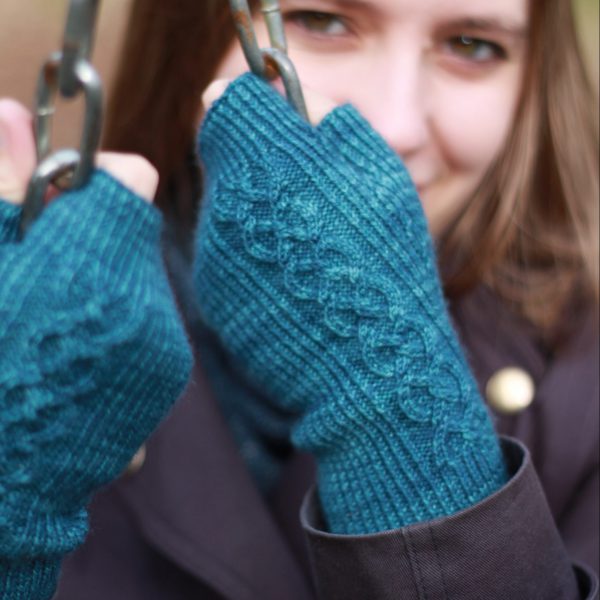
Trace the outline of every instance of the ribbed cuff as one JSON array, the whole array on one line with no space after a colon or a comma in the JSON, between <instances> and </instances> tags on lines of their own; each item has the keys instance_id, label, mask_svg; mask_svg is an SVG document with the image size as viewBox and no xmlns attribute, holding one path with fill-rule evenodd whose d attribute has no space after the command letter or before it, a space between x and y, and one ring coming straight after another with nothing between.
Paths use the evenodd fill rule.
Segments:
<instances>
[{"instance_id":1,"label":"ribbed cuff","mask_svg":"<svg viewBox=\"0 0 600 600\"><path fill-rule=\"evenodd\" d=\"M50 250L60 254L67 253L85 258L89 254L101 256L104 264L113 264L127 261L133 269L136 262L142 261L158 247L162 221L158 210L103 170L95 170L86 186L77 190L66 192L53 201L32 225L24 239L24 243L36 249L40 259Z\"/></svg>"},{"instance_id":2,"label":"ribbed cuff","mask_svg":"<svg viewBox=\"0 0 600 600\"><path fill-rule=\"evenodd\" d=\"M485 407L481 406L480 418L474 426L481 429L473 440L459 441L451 435L446 438L448 461L439 464L434 447L436 433L428 424L409 421L400 412L391 412L373 420L362 419L359 413L356 420L348 418L343 422L343 414L332 417L337 423L322 423L319 435L323 438L325 430L335 431L328 446L322 439L318 448L311 448L306 439L294 440L302 449L314 451L318 466L318 487L324 514L331 532L345 534L362 534L388 530L453 514L489 496L506 482L507 476L498 440L485 413Z\"/></svg>"},{"instance_id":3,"label":"ribbed cuff","mask_svg":"<svg viewBox=\"0 0 600 600\"><path fill-rule=\"evenodd\" d=\"M49 557L29 560L8 560L0 557L0 600L49 600L55 592L62 559Z\"/></svg>"},{"instance_id":4,"label":"ribbed cuff","mask_svg":"<svg viewBox=\"0 0 600 600\"><path fill-rule=\"evenodd\" d=\"M315 162L325 169L339 170L341 176L346 177L348 162L359 170L365 170L381 180L388 174L397 178L399 174L417 198L409 173L398 156L354 106L347 104L336 107L315 127L303 120L277 92L255 75L247 73L232 82L207 113L198 138L201 155L210 159L213 152L217 152L224 142L232 144L236 151L219 154L219 158L234 164L242 156L256 164L256 155L266 154L270 150L287 154L294 162Z\"/></svg>"},{"instance_id":5,"label":"ribbed cuff","mask_svg":"<svg viewBox=\"0 0 600 600\"><path fill-rule=\"evenodd\" d=\"M241 166L239 160L251 161L255 166L258 157L280 151L291 158L298 157L310 160L318 150L313 147L314 128L300 117L281 96L267 84L253 74L247 73L232 82L223 94L213 105L206 115L198 138L200 151L203 159L210 167L213 159L217 159L219 163Z\"/></svg>"},{"instance_id":6,"label":"ribbed cuff","mask_svg":"<svg viewBox=\"0 0 600 600\"><path fill-rule=\"evenodd\" d=\"M12 242L16 241L18 237L18 229L23 207L8 202L0 198L0 244Z\"/></svg>"}]
</instances>

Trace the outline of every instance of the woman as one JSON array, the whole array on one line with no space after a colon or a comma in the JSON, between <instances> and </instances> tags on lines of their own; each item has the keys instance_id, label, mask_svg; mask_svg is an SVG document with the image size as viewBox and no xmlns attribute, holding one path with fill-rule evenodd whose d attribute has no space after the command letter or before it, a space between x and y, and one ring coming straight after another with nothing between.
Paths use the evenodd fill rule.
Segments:
<instances>
[{"instance_id":1,"label":"woman","mask_svg":"<svg viewBox=\"0 0 600 600\"><path fill-rule=\"evenodd\" d=\"M302 368L277 381L285 356L276 347L303 338L291 335L289 314L299 315L310 336L325 335L301 308L312 297L289 298L276 273L249 259L241 274L251 275L259 291L272 289L289 304L278 314L279 334L266 321L238 320L243 337L227 335L231 318L220 311L244 301L253 317L259 297L250 290L228 289L218 276L244 257L230 223L223 186L254 182L267 199L276 179L240 149L241 174L231 183L226 148L244 143L233 124L240 122L267 157L292 173L297 196L312 202L311 181L302 178L307 169L337 186L316 194L325 212L330 211L345 176L359 199L374 189L372 223L355 214L361 235L380 236L372 270L390 259L393 272L412 281L409 290L430 291L430 319L416 321L426 329L445 311L438 298L426 243L416 255L425 266L423 278L395 261L410 249L376 229L389 221L380 214L395 196L404 198L404 219L417 224L403 233L420 244L427 238L414 194L399 163L358 115L342 109L317 128L323 138L313 139L256 81L238 81L219 102L204 128L202 153L207 171L207 199L198 241L199 267L196 278L203 317L220 341L201 345L221 395L224 414L235 428L238 443L250 442L260 457L249 465L272 488L265 503L236 455L236 447L210 401L182 402L149 446L147 462L136 476L121 481L95 503L90 541L66 566L59 597L119 597L312 597L303 570L295 507L307 488L300 479L311 471L302 458L288 459L284 433L292 425L295 444L312 449L320 466L319 507L313 493L304 511L316 583L323 597L593 597L593 575L571 569L541 495L529 458L515 444L505 443L506 474L493 436L477 437L489 427L462 360L443 362L468 390L472 434L485 443L487 472L465 485L466 495L443 503L412 497L419 509L396 500L386 477L372 479L379 439L390 445L388 456L407 459L397 447L408 444L396 419L355 444L366 457L363 466L337 487L348 453L332 462L300 426L327 380L311 374L322 367L337 378L327 396L340 399L339 409L352 397L365 415L383 396L350 392L337 367L355 352L346 329L332 343L340 351L322 361L293 349ZM594 563L597 460L597 430L590 432L580 446L565 453L579 436L568 433L594 414L594 379L587 374L598 335L582 317L595 302L593 213L597 187L595 131L565 4L512 2L490 8L488 3L396 3L383 0L367 5L308 1L283 3L293 56L304 82L337 104L352 100L404 161L419 190L429 225L438 242L441 263L456 322L481 387L497 368L515 363L528 368L539 387L532 409L497 421L497 430L518 436L529 445L562 538L573 556ZM173 62L165 59L142 87L123 88L123 110L114 109L113 127L133 149L148 154L161 170L164 198L178 199L165 209L178 227L186 227L190 167L185 157L199 96L180 84L189 80L200 91L213 77L236 74L240 60L223 28L197 47L201 56L215 57L205 78L192 70L193 53L181 25L197 27L190 14L225 20L227 9L214 3L178 8L168 14L138 3L123 82L149 57L140 41L151 37L158 52L174 47ZM195 323L182 254L170 248L172 272L192 329ZM312 162L307 166L278 153L285 133ZM562 151L572 130L587 131L586 152ZM456 459L464 450L450 434L436 448ZM242 97L257 115L271 115L272 129L245 118ZM457 355L444 317L438 325L448 343L434 348ZM556 485L558 460L567 460L570 477ZM348 449L320 435L321 412L312 427L328 447ZM434 404L441 407L452 390L443 384ZM544 42L554 35L564 41L560 53ZM190 394L207 393L197 373ZM565 393L576 399L567 416L563 407ZM556 427L564 427L563 440L553 448ZM543 554L539 569L530 564L531 553ZM265 399L256 401L247 387L259 388ZM447 382L439 371L426 377L428 381ZM164 143L145 146L147 132ZM171 119L176 106L182 116L181 128ZM427 373L434 361L428 356L419 368ZM241 211L257 208L254 200L241 203ZM349 325L338 311L334 326ZM408 353L407 371L414 369L412 353ZM388 364L372 358L384 374ZM314 110L316 122L328 109ZM397 310L413 311L403 300ZM436 480L427 497L442 487ZM384 87L383 100L371 94ZM184 459L191 468L174 469ZM139 110L151 98L151 111ZM379 161L364 160L366 150ZM284 216L300 208L292 203ZM367 495L364 481L376 491ZM560 175L548 183L549 171Z\"/></svg>"}]
</instances>

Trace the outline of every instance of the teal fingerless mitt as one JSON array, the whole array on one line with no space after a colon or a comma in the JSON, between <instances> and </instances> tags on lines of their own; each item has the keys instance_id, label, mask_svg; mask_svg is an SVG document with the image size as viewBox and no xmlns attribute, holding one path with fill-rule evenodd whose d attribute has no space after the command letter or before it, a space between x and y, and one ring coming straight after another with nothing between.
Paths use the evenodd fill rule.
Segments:
<instances>
[{"instance_id":1,"label":"teal fingerless mitt","mask_svg":"<svg viewBox=\"0 0 600 600\"><path fill-rule=\"evenodd\" d=\"M447 314L425 217L408 173L396 155L351 106L338 107L316 129L301 120L276 93L250 74L235 81L207 114L199 141L206 174L206 190L197 241L196 285L204 319L245 377L284 409L300 414L293 431L293 443L315 455L318 463L318 492L329 529L338 533L366 533L390 529L454 513L477 502L499 488L507 479L499 444Z\"/></svg>"},{"instance_id":2,"label":"teal fingerless mitt","mask_svg":"<svg viewBox=\"0 0 600 600\"><path fill-rule=\"evenodd\" d=\"M96 489L118 476L181 392L191 369L191 354L164 271L159 244L161 219L157 210L99 170L84 189L63 194L46 209L21 242L16 242L17 209L0 202L0 335L0 599L50 598L62 556L83 541L88 526L85 506Z\"/></svg>"}]
</instances>

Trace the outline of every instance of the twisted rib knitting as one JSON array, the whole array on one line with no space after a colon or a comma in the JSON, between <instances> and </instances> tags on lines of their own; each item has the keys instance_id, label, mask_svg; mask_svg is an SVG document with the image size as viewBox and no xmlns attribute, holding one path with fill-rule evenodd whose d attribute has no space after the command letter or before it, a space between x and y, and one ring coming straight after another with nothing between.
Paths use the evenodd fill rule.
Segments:
<instances>
[{"instance_id":1,"label":"twisted rib knitting","mask_svg":"<svg viewBox=\"0 0 600 600\"><path fill-rule=\"evenodd\" d=\"M18 228L22 211L20 206L16 205L0 200L0 244L7 242L12 242L16 241L18 233Z\"/></svg>"},{"instance_id":2,"label":"twisted rib knitting","mask_svg":"<svg viewBox=\"0 0 600 600\"><path fill-rule=\"evenodd\" d=\"M251 386L237 370L229 355L220 348L220 344L211 336L195 333L194 338L202 365L209 378L212 391L219 403L220 409L237 444L238 449L258 488L264 496L268 496L277 483L286 462L292 454L293 448L290 441L291 430L299 415L284 410L270 402L268 397Z\"/></svg>"},{"instance_id":3,"label":"twisted rib knitting","mask_svg":"<svg viewBox=\"0 0 600 600\"><path fill-rule=\"evenodd\" d=\"M182 390L191 369L191 353L175 307L162 262L159 245L161 222L159 212L102 171L95 173L87 188L67 193L53 202L33 225L22 242L15 242L19 210L0 201L0 472L0 598L15 600L51 597L62 556L82 542L87 530L86 504L94 490L119 475L137 449L155 427Z\"/></svg>"},{"instance_id":4,"label":"twisted rib knitting","mask_svg":"<svg viewBox=\"0 0 600 600\"><path fill-rule=\"evenodd\" d=\"M314 453L319 466L318 489L325 517L333 533L364 533L389 529L453 513L478 501L503 485L506 476L498 441L447 315L424 214L409 176L399 159L350 105L334 110L316 129L301 121L278 95L250 74L234 82L207 115L200 137L201 154L206 168L206 193L197 241L196 280L203 316L246 378L284 409L301 413L293 432L293 443Z\"/></svg>"}]
</instances>

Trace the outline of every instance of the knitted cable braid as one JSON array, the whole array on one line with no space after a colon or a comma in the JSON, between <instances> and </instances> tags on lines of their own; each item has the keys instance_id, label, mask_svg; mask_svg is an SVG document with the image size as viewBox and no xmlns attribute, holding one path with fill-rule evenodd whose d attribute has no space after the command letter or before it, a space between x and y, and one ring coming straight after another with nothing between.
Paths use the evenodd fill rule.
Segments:
<instances>
[{"instance_id":1,"label":"knitted cable braid","mask_svg":"<svg viewBox=\"0 0 600 600\"><path fill-rule=\"evenodd\" d=\"M29 600L52 597L61 557L82 542L87 531L86 505L95 489L117 477L181 392L191 369L191 353L179 319L163 267L159 244L161 221L158 211L104 172L97 171L86 188L67 193L55 200L32 226L22 242L15 242L19 210L0 201L0 358L0 599Z\"/></svg>"},{"instance_id":2,"label":"knitted cable braid","mask_svg":"<svg viewBox=\"0 0 600 600\"><path fill-rule=\"evenodd\" d=\"M293 429L293 443L314 453L318 463L318 490L328 527L335 533L365 533L385 530L454 513L481 500L504 484L506 476L498 441L447 315L424 214L408 173L396 155L350 105L335 109L316 129L303 122L276 93L250 74L235 81L207 114L199 141L206 172L206 191L197 240L196 285L204 319L246 378L284 409L302 414Z\"/></svg>"}]
</instances>

